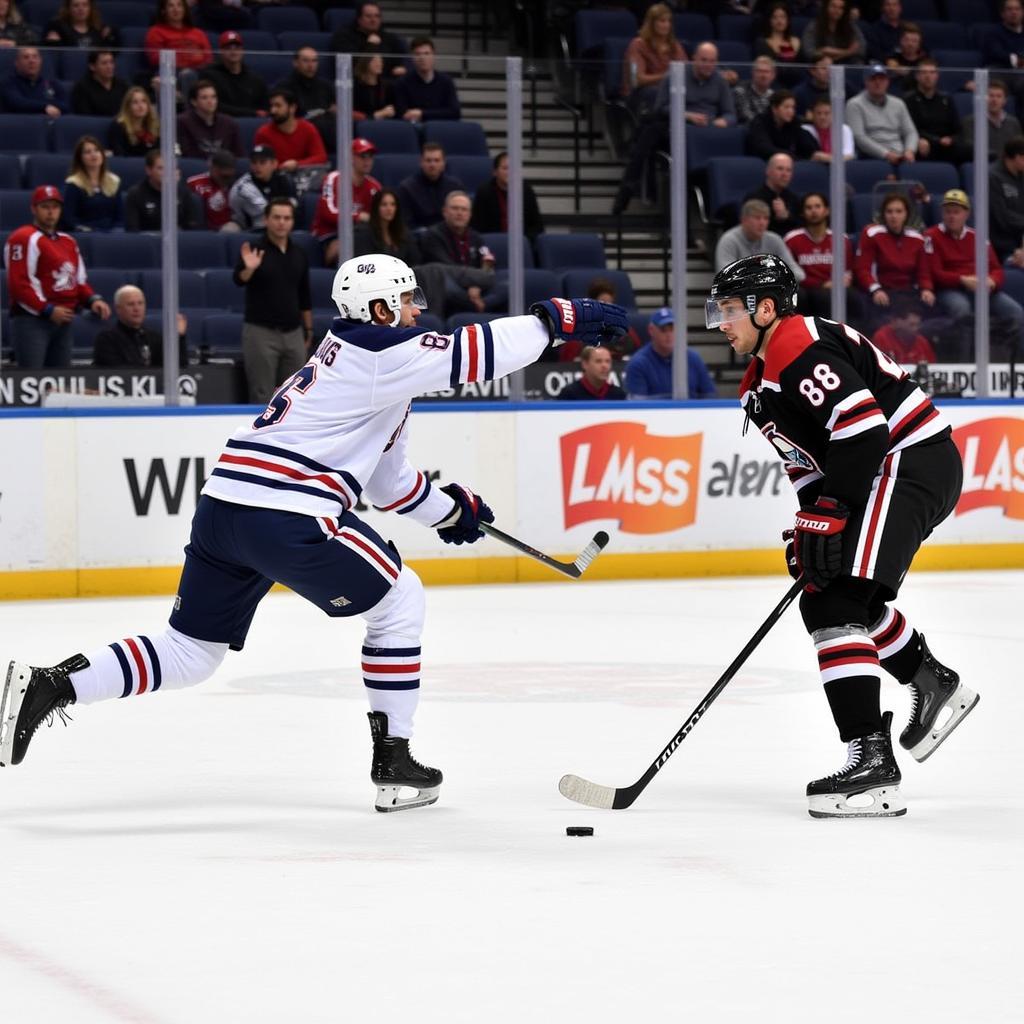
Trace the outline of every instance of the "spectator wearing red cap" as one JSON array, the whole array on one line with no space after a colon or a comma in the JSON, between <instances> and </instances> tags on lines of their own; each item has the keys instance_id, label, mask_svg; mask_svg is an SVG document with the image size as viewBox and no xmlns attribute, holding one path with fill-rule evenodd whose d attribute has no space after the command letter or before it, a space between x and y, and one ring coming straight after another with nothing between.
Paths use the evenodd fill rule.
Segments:
<instances>
[{"instance_id":1,"label":"spectator wearing red cap","mask_svg":"<svg viewBox=\"0 0 1024 1024\"><path fill-rule=\"evenodd\" d=\"M352 141L352 220L356 224L369 222L372 200L382 189L381 183L370 174L376 149L371 141L358 137ZM337 237L339 204L338 182L340 172L334 171L325 177L312 225L312 234L323 246L325 267L335 266L338 257L339 245Z\"/></svg>"},{"instance_id":2,"label":"spectator wearing red cap","mask_svg":"<svg viewBox=\"0 0 1024 1024\"><path fill-rule=\"evenodd\" d=\"M269 96L269 111L271 120L258 128L254 136L254 144L271 146L279 162L280 169L285 172L293 172L299 167L324 165L330 162L322 139L314 126L304 119L297 116L297 100L292 92L274 87Z\"/></svg>"},{"instance_id":3,"label":"spectator wearing red cap","mask_svg":"<svg viewBox=\"0 0 1024 1024\"><path fill-rule=\"evenodd\" d=\"M225 31L220 34L218 60L202 70L201 76L214 84L218 99L218 112L231 117L265 117L268 109L267 86L263 79L245 66L242 36L236 31Z\"/></svg>"},{"instance_id":4,"label":"spectator wearing red cap","mask_svg":"<svg viewBox=\"0 0 1024 1024\"><path fill-rule=\"evenodd\" d=\"M155 70L159 65L159 51L165 49L176 51L176 65L179 70L184 68L197 69L209 63L212 57L212 49L205 33L193 25L187 0L159 0L156 19L145 35L144 44L147 59Z\"/></svg>"},{"instance_id":5,"label":"spectator wearing red cap","mask_svg":"<svg viewBox=\"0 0 1024 1024\"><path fill-rule=\"evenodd\" d=\"M235 157L225 150L219 150L210 155L209 171L187 178L187 187L200 198L203 208L206 228L215 231L238 231L240 226L231 219L229 192L237 177Z\"/></svg>"},{"instance_id":6,"label":"spectator wearing red cap","mask_svg":"<svg viewBox=\"0 0 1024 1024\"><path fill-rule=\"evenodd\" d=\"M34 191L31 198L33 222L17 229L9 236L5 250L11 306L11 328L17 365L24 369L68 367L71 357L71 323L78 308L87 308L104 320L110 317L110 307L88 284L84 265L75 238L57 230L63 207L60 191L54 185L40 185Z\"/></svg>"},{"instance_id":7,"label":"spectator wearing red cap","mask_svg":"<svg viewBox=\"0 0 1024 1024\"><path fill-rule=\"evenodd\" d=\"M196 158L208 158L211 153L219 149L225 149L237 156L243 155L239 129L236 120L218 111L219 100L216 88L210 80L200 78L192 83L188 91L189 109L178 117L177 130L180 152L183 157Z\"/></svg>"}]
</instances>

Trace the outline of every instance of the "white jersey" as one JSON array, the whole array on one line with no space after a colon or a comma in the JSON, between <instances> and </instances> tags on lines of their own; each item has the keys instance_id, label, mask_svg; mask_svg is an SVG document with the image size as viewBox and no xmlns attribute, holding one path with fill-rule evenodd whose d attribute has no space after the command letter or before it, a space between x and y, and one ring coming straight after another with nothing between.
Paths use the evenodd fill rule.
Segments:
<instances>
[{"instance_id":1,"label":"white jersey","mask_svg":"<svg viewBox=\"0 0 1024 1024\"><path fill-rule=\"evenodd\" d=\"M535 361L548 344L548 330L537 317L528 314L460 328L449 335L426 332L419 328L392 328L336 318L320 346L306 364L277 390L265 411L250 426L241 428L230 437L201 493L223 501L335 518L354 506L361 493L371 504L433 526L451 513L455 500L432 486L406 459L407 432L405 427L412 399L420 394L500 378Z\"/></svg>"}]
</instances>

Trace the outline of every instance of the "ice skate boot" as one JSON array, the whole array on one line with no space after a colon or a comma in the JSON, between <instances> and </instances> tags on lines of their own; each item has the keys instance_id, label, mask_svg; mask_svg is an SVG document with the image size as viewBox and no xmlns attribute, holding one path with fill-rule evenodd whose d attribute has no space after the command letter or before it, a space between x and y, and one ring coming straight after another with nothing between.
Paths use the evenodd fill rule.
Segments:
<instances>
[{"instance_id":1,"label":"ice skate boot","mask_svg":"<svg viewBox=\"0 0 1024 1024\"><path fill-rule=\"evenodd\" d=\"M39 668L15 662L9 662L3 693L0 699L0 766L18 764L23 760L34 732L44 720L51 721L55 712L66 723L65 706L76 703L76 695L70 680L70 674L88 667L90 662L80 653L53 667Z\"/></svg>"},{"instance_id":2,"label":"ice skate boot","mask_svg":"<svg viewBox=\"0 0 1024 1024\"><path fill-rule=\"evenodd\" d=\"M903 815L908 810L899 792L901 774L892 750L890 736L892 712L885 712L881 730L848 742L848 760L844 767L831 775L808 784L809 814L814 818L883 817Z\"/></svg>"},{"instance_id":3,"label":"ice skate boot","mask_svg":"<svg viewBox=\"0 0 1024 1024\"><path fill-rule=\"evenodd\" d=\"M980 700L977 694L960 683L958 674L940 663L929 650L923 634L919 634L923 657L921 665L907 685L911 689L913 700L910 718L900 737L900 744L919 762L926 760L960 723ZM949 708L948 716L943 712Z\"/></svg>"},{"instance_id":4,"label":"ice skate boot","mask_svg":"<svg viewBox=\"0 0 1024 1024\"><path fill-rule=\"evenodd\" d=\"M371 779L377 786L376 811L389 812L429 805L437 801L443 776L440 770L422 765L411 756L408 739L387 735L388 719L384 712L372 712L368 714L373 740L373 756L371 772ZM400 795L403 788L417 791L415 796L405 798Z\"/></svg>"}]
</instances>

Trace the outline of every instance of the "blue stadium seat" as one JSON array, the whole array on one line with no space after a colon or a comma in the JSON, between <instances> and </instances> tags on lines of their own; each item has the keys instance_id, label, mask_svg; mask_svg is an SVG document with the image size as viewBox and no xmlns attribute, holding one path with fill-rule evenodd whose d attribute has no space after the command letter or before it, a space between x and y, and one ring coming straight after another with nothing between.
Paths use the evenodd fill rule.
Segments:
<instances>
[{"instance_id":1,"label":"blue stadium seat","mask_svg":"<svg viewBox=\"0 0 1024 1024\"><path fill-rule=\"evenodd\" d=\"M240 259L240 253L242 244L247 241L251 243L259 237L259 233L233 232L223 236L226 247L226 258L223 265L234 270ZM208 291L208 298L213 298ZM216 305L213 301L210 305Z\"/></svg>"},{"instance_id":2,"label":"blue stadium seat","mask_svg":"<svg viewBox=\"0 0 1024 1024\"><path fill-rule=\"evenodd\" d=\"M960 187L964 189L969 195L973 195L974 189L974 167L975 165L973 161L967 161L960 166Z\"/></svg>"},{"instance_id":3,"label":"blue stadium seat","mask_svg":"<svg viewBox=\"0 0 1024 1024\"><path fill-rule=\"evenodd\" d=\"M30 207L31 191L18 189L12 190L0 190L0 227L6 231L10 231L31 222L32 218Z\"/></svg>"},{"instance_id":4,"label":"blue stadium seat","mask_svg":"<svg viewBox=\"0 0 1024 1024\"><path fill-rule=\"evenodd\" d=\"M148 27L152 20L153 12L148 5L139 3L135 0L103 0L102 11L104 21L109 24L118 26L120 28L131 26L142 27Z\"/></svg>"},{"instance_id":5,"label":"blue stadium seat","mask_svg":"<svg viewBox=\"0 0 1024 1024\"><path fill-rule=\"evenodd\" d=\"M74 359L87 360L91 363L96 335L105 327L112 326L110 321L104 321L93 315L81 315L75 317L72 323L72 350Z\"/></svg>"},{"instance_id":6,"label":"blue stadium seat","mask_svg":"<svg viewBox=\"0 0 1024 1024\"><path fill-rule=\"evenodd\" d=\"M586 297L589 288L596 277L609 281L613 285L617 303L633 313L638 309L631 281L627 273L620 270L608 268L580 268L566 271L562 278L562 296L569 298L577 298Z\"/></svg>"},{"instance_id":7,"label":"blue stadium seat","mask_svg":"<svg viewBox=\"0 0 1024 1024\"><path fill-rule=\"evenodd\" d=\"M507 270L509 265L508 258L509 241L507 233L499 232L484 232L481 237L496 259L496 270ZM534 268L533 250L528 239L524 235L523 246L523 264L525 268Z\"/></svg>"},{"instance_id":8,"label":"blue stadium seat","mask_svg":"<svg viewBox=\"0 0 1024 1024\"><path fill-rule=\"evenodd\" d=\"M20 189L22 184L22 173L20 161L16 154L0 154L0 189L6 189L16 190Z\"/></svg>"},{"instance_id":9,"label":"blue stadium seat","mask_svg":"<svg viewBox=\"0 0 1024 1024\"><path fill-rule=\"evenodd\" d=\"M716 42L719 52L719 61L721 65L732 64L749 65L752 60L752 49L750 44L737 40L721 40ZM749 68L742 67L738 69L742 76L749 75ZM748 21L750 16L744 16Z\"/></svg>"},{"instance_id":10,"label":"blue stadium seat","mask_svg":"<svg viewBox=\"0 0 1024 1024\"><path fill-rule=\"evenodd\" d=\"M293 230L290 240L306 252L311 269L323 267L323 256L321 244L307 231L303 230Z\"/></svg>"},{"instance_id":11,"label":"blue stadium seat","mask_svg":"<svg viewBox=\"0 0 1024 1024\"><path fill-rule=\"evenodd\" d=\"M490 156L486 135L481 125L477 122L441 120L425 122L423 130L423 142L435 142L442 145L447 156Z\"/></svg>"},{"instance_id":12,"label":"blue stadium seat","mask_svg":"<svg viewBox=\"0 0 1024 1024\"><path fill-rule=\"evenodd\" d=\"M25 0L17 6L27 22L41 26L56 16L60 6L60 0Z\"/></svg>"},{"instance_id":13,"label":"blue stadium seat","mask_svg":"<svg viewBox=\"0 0 1024 1024\"><path fill-rule=\"evenodd\" d=\"M203 322L201 336L204 343L210 347L211 355L217 356L232 355L238 356L241 352L242 314L238 313L224 313L208 315Z\"/></svg>"},{"instance_id":14,"label":"blue stadium seat","mask_svg":"<svg viewBox=\"0 0 1024 1024\"><path fill-rule=\"evenodd\" d=\"M963 44L965 37L964 27L951 22L926 20L919 23L923 37L923 46L930 52L936 49L957 49Z\"/></svg>"},{"instance_id":15,"label":"blue stadium seat","mask_svg":"<svg viewBox=\"0 0 1024 1024\"><path fill-rule=\"evenodd\" d=\"M138 73L153 70L144 50L144 41L149 26L130 25L120 29L122 49L119 64L119 73L130 80Z\"/></svg>"},{"instance_id":16,"label":"blue stadium seat","mask_svg":"<svg viewBox=\"0 0 1024 1024\"><path fill-rule=\"evenodd\" d=\"M89 283L95 291L99 294L113 307L113 296L118 289L125 285L139 285L139 273L129 270L102 268L94 268L87 265L87 275Z\"/></svg>"},{"instance_id":17,"label":"blue stadium seat","mask_svg":"<svg viewBox=\"0 0 1024 1024\"><path fill-rule=\"evenodd\" d=\"M41 152L49 150L49 144L51 133L48 121L39 115L25 114L0 114L0 134L5 150L18 153Z\"/></svg>"},{"instance_id":18,"label":"blue stadium seat","mask_svg":"<svg viewBox=\"0 0 1024 1024\"><path fill-rule=\"evenodd\" d=\"M578 10L575 15L575 51L577 57L585 58L597 56L603 49L604 39L611 36L635 36L637 32L637 22L635 17L629 10Z\"/></svg>"},{"instance_id":19,"label":"blue stadium seat","mask_svg":"<svg viewBox=\"0 0 1024 1024\"><path fill-rule=\"evenodd\" d=\"M746 195L763 184L765 173L765 162L757 157L722 157L711 160L708 165L709 211L713 217L720 217L731 208L735 208Z\"/></svg>"},{"instance_id":20,"label":"blue stadium seat","mask_svg":"<svg viewBox=\"0 0 1024 1024\"><path fill-rule=\"evenodd\" d=\"M374 159L373 174L385 187L397 188L403 179L417 172L419 168L419 156L415 154L404 154L389 153L379 155Z\"/></svg>"},{"instance_id":21,"label":"blue stadium seat","mask_svg":"<svg viewBox=\"0 0 1024 1024\"><path fill-rule=\"evenodd\" d=\"M242 33L247 62L250 54L261 52L275 52L279 50L278 38L276 33L258 29L245 29L239 31ZM208 33L211 37L211 44L215 52L219 47L219 32Z\"/></svg>"},{"instance_id":22,"label":"blue stadium seat","mask_svg":"<svg viewBox=\"0 0 1024 1024\"><path fill-rule=\"evenodd\" d=\"M105 147L107 134L110 124L110 118L70 114L66 114L54 121L52 138L54 152L62 154L72 153L82 135L92 135Z\"/></svg>"},{"instance_id":23,"label":"blue stadium seat","mask_svg":"<svg viewBox=\"0 0 1024 1024\"><path fill-rule=\"evenodd\" d=\"M207 301L205 280L197 270L180 269L178 273L179 280L178 295L178 307L207 307ZM142 270L140 277L140 286L146 297L147 306L151 308L159 308L163 306L163 281L161 269Z\"/></svg>"},{"instance_id":24,"label":"blue stadium seat","mask_svg":"<svg viewBox=\"0 0 1024 1024\"><path fill-rule=\"evenodd\" d=\"M995 7L985 3L979 3L975 0L946 0L947 17L950 22L964 26L978 27L991 25L996 20Z\"/></svg>"},{"instance_id":25,"label":"blue stadium seat","mask_svg":"<svg viewBox=\"0 0 1024 1024\"><path fill-rule=\"evenodd\" d=\"M314 310L335 310L331 294L335 270L328 268L318 267L310 269L310 284L313 306Z\"/></svg>"},{"instance_id":26,"label":"blue stadium seat","mask_svg":"<svg viewBox=\"0 0 1024 1024\"><path fill-rule=\"evenodd\" d=\"M425 311L420 313L416 322L418 327L424 331L429 331L438 334L444 334L448 331L445 323L440 317Z\"/></svg>"},{"instance_id":27,"label":"blue stadium seat","mask_svg":"<svg viewBox=\"0 0 1024 1024\"><path fill-rule=\"evenodd\" d=\"M961 187L957 169L953 164L942 162L918 161L911 165L901 165L899 173L901 180L918 181L924 186L926 191L933 194L942 195L946 190Z\"/></svg>"},{"instance_id":28,"label":"blue stadium seat","mask_svg":"<svg viewBox=\"0 0 1024 1024\"><path fill-rule=\"evenodd\" d=\"M602 268L606 267L606 257L602 238L599 234L577 233L566 234L544 233L537 237L537 252L540 268L556 271L563 271L569 268L577 269L589 267Z\"/></svg>"},{"instance_id":29,"label":"blue stadium seat","mask_svg":"<svg viewBox=\"0 0 1024 1024\"><path fill-rule=\"evenodd\" d=\"M120 177L123 189L128 189L145 178L144 157L119 157L115 156L108 159L108 168Z\"/></svg>"},{"instance_id":30,"label":"blue stadium seat","mask_svg":"<svg viewBox=\"0 0 1024 1024\"><path fill-rule=\"evenodd\" d=\"M177 165L180 172L181 179L185 181L189 178L198 174L206 173L208 166L208 161L201 158L191 158L179 157L177 160Z\"/></svg>"},{"instance_id":31,"label":"blue stadium seat","mask_svg":"<svg viewBox=\"0 0 1024 1024\"><path fill-rule=\"evenodd\" d=\"M159 266L159 235L144 233L101 234L95 233L90 236L90 264L96 267L119 268L137 270Z\"/></svg>"},{"instance_id":32,"label":"blue stadium seat","mask_svg":"<svg viewBox=\"0 0 1024 1024\"><path fill-rule=\"evenodd\" d=\"M270 7L260 10L257 16L257 24L259 29L276 34L288 31L317 33L320 29L318 19L313 10L307 7L293 6L285 7Z\"/></svg>"},{"instance_id":33,"label":"blue stadium seat","mask_svg":"<svg viewBox=\"0 0 1024 1024\"><path fill-rule=\"evenodd\" d=\"M852 188L855 193L870 193L877 182L885 180L891 172L891 165L886 161L879 159L855 159L844 163L847 184Z\"/></svg>"},{"instance_id":34,"label":"blue stadium seat","mask_svg":"<svg viewBox=\"0 0 1024 1024\"><path fill-rule=\"evenodd\" d=\"M263 124L267 123L265 118L251 117L240 117L236 119L238 125L241 144L244 152L247 156L253 144L253 138L256 132Z\"/></svg>"},{"instance_id":35,"label":"blue stadium seat","mask_svg":"<svg viewBox=\"0 0 1024 1024\"><path fill-rule=\"evenodd\" d=\"M937 20L939 16L934 0L901 0L902 14L903 20L916 22Z\"/></svg>"},{"instance_id":36,"label":"blue stadium seat","mask_svg":"<svg viewBox=\"0 0 1024 1024\"><path fill-rule=\"evenodd\" d=\"M281 51L293 54L299 47L310 46L316 49L321 56L321 65L318 69L320 74L324 74L325 70L322 64L323 59L329 55L329 46L332 32L285 31L278 34L277 43ZM248 47L248 32L245 38Z\"/></svg>"},{"instance_id":37,"label":"blue stadium seat","mask_svg":"<svg viewBox=\"0 0 1024 1024\"><path fill-rule=\"evenodd\" d=\"M1024 304L1024 270L1013 268L1007 268L1005 271L1005 279L1003 288L1008 295L1019 303Z\"/></svg>"},{"instance_id":38,"label":"blue stadium seat","mask_svg":"<svg viewBox=\"0 0 1024 1024\"><path fill-rule=\"evenodd\" d=\"M706 171L710 160L717 157L728 156L743 156L747 131L746 126L732 126L723 128L686 125L686 159L688 171L692 174Z\"/></svg>"},{"instance_id":39,"label":"blue stadium seat","mask_svg":"<svg viewBox=\"0 0 1024 1024\"><path fill-rule=\"evenodd\" d=\"M57 69L59 78L67 80L76 81L86 76L88 69L88 60L89 50L82 48L75 49L64 49L57 52Z\"/></svg>"},{"instance_id":40,"label":"blue stadium seat","mask_svg":"<svg viewBox=\"0 0 1024 1024\"><path fill-rule=\"evenodd\" d=\"M757 21L749 15L734 14L734 15L723 14L718 16L717 25L716 42L720 45L721 41L739 42L745 44L748 48L752 45Z\"/></svg>"},{"instance_id":41,"label":"blue stadium seat","mask_svg":"<svg viewBox=\"0 0 1024 1024\"><path fill-rule=\"evenodd\" d=\"M524 269L524 298L525 308L528 308L530 304L559 295L561 291L559 276L550 271L538 269ZM495 276L502 281L507 281L507 271L498 271Z\"/></svg>"},{"instance_id":42,"label":"blue stadium seat","mask_svg":"<svg viewBox=\"0 0 1024 1024\"><path fill-rule=\"evenodd\" d=\"M51 184L63 190L65 180L69 172L70 154L31 153L28 157L25 164L25 186L31 189L43 184Z\"/></svg>"},{"instance_id":43,"label":"blue stadium seat","mask_svg":"<svg viewBox=\"0 0 1024 1024\"><path fill-rule=\"evenodd\" d=\"M491 158L482 156L469 156L453 155L447 159L447 167L448 173L461 180L466 191L472 197L480 186L491 179L493 175L493 170Z\"/></svg>"},{"instance_id":44,"label":"blue stadium seat","mask_svg":"<svg viewBox=\"0 0 1024 1024\"><path fill-rule=\"evenodd\" d=\"M380 154L419 154L421 148L420 135L415 126L408 122L399 120L365 120L356 123L356 135L372 142L377 148Z\"/></svg>"},{"instance_id":45,"label":"blue stadium seat","mask_svg":"<svg viewBox=\"0 0 1024 1024\"><path fill-rule=\"evenodd\" d=\"M348 8L333 8L325 11L324 16L324 28L332 34L339 28L353 24L355 19L355 13L354 9Z\"/></svg>"},{"instance_id":46,"label":"blue stadium seat","mask_svg":"<svg viewBox=\"0 0 1024 1024\"><path fill-rule=\"evenodd\" d=\"M472 324L488 323L505 315L500 313L488 313L462 312L451 315L447 320L447 332L450 333L461 327L466 327Z\"/></svg>"},{"instance_id":47,"label":"blue stadium seat","mask_svg":"<svg viewBox=\"0 0 1024 1024\"><path fill-rule=\"evenodd\" d=\"M264 79L268 86L272 86L284 79L291 73L293 65L293 58L291 54L282 53L278 54L247 53L245 58L246 64L251 71Z\"/></svg>"},{"instance_id":48,"label":"blue stadium seat","mask_svg":"<svg viewBox=\"0 0 1024 1024\"><path fill-rule=\"evenodd\" d=\"M239 313L244 311L245 297L245 289L236 285L233 280L233 270L226 268L212 268L204 271L206 295L206 306L211 309L220 309Z\"/></svg>"},{"instance_id":49,"label":"blue stadium seat","mask_svg":"<svg viewBox=\"0 0 1024 1024\"><path fill-rule=\"evenodd\" d=\"M299 207L296 213L296 227L307 230L311 228L320 196L318 190L311 190L303 194L299 200Z\"/></svg>"},{"instance_id":50,"label":"blue stadium seat","mask_svg":"<svg viewBox=\"0 0 1024 1024\"><path fill-rule=\"evenodd\" d=\"M688 49L692 54L692 48L701 42L716 39L716 34L712 21L707 15L700 13L682 12L673 15L673 28L678 39L686 41Z\"/></svg>"},{"instance_id":51,"label":"blue stadium seat","mask_svg":"<svg viewBox=\"0 0 1024 1024\"><path fill-rule=\"evenodd\" d=\"M801 197L809 192L821 192L828 197L830 185L828 165L808 160L799 160L794 162L794 172L790 189Z\"/></svg>"},{"instance_id":52,"label":"blue stadium seat","mask_svg":"<svg viewBox=\"0 0 1024 1024\"><path fill-rule=\"evenodd\" d=\"M932 53L940 67L939 89L948 92L955 92L961 90L968 79L973 77L973 69L982 65L982 58L981 51L977 49L937 49Z\"/></svg>"},{"instance_id":53,"label":"blue stadium seat","mask_svg":"<svg viewBox=\"0 0 1024 1024\"><path fill-rule=\"evenodd\" d=\"M623 64L626 51L631 41L631 37L613 36L604 40L602 55L602 72L600 82L602 94L605 101L621 99L623 91Z\"/></svg>"},{"instance_id":54,"label":"blue stadium seat","mask_svg":"<svg viewBox=\"0 0 1024 1024\"><path fill-rule=\"evenodd\" d=\"M875 203L875 196L870 193L857 193L850 199L850 222L848 226L854 232L859 234L863 228L874 221Z\"/></svg>"}]
</instances>

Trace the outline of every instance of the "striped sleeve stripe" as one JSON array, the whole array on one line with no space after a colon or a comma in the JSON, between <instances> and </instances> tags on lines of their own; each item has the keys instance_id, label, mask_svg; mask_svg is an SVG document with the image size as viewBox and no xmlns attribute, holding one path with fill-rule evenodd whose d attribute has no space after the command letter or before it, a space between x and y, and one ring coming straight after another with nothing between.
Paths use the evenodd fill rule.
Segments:
<instances>
[{"instance_id":1,"label":"striped sleeve stripe","mask_svg":"<svg viewBox=\"0 0 1024 1024\"><path fill-rule=\"evenodd\" d=\"M863 388L850 394L836 403L826 424L826 429L832 431L836 426L839 419L859 406L866 402L875 402L874 395L868 390Z\"/></svg>"},{"instance_id":2,"label":"striped sleeve stripe","mask_svg":"<svg viewBox=\"0 0 1024 1024\"><path fill-rule=\"evenodd\" d=\"M794 488L798 492L807 486L822 479L824 474L817 472L810 472L805 476L798 478L791 478Z\"/></svg>"},{"instance_id":3,"label":"striped sleeve stripe","mask_svg":"<svg viewBox=\"0 0 1024 1024\"><path fill-rule=\"evenodd\" d=\"M876 406L873 410L866 411L860 416L852 420L847 424L832 431L831 440L836 441L853 437L870 430L878 428L886 429L887 425L885 418L880 408Z\"/></svg>"},{"instance_id":4,"label":"striped sleeve stripe","mask_svg":"<svg viewBox=\"0 0 1024 1024\"><path fill-rule=\"evenodd\" d=\"M124 652L119 643L112 643L108 645L114 652L122 671L124 683L123 690L121 696L122 698L130 696L133 691L133 679L132 672Z\"/></svg>"},{"instance_id":5,"label":"striped sleeve stripe","mask_svg":"<svg viewBox=\"0 0 1024 1024\"><path fill-rule=\"evenodd\" d=\"M451 382L452 389L463 383L479 383L485 380L493 380L495 362L493 332L489 324L479 324L473 323L456 330L453 343Z\"/></svg>"},{"instance_id":6,"label":"striped sleeve stripe","mask_svg":"<svg viewBox=\"0 0 1024 1024\"><path fill-rule=\"evenodd\" d=\"M140 635L139 639L148 653L153 672L153 682L152 689L154 692L159 689L162 681L162 672L159 659L152 643L148 637Z\"/></svg>"},{"instance_id":7,"label":"striped sleeve stripe","mask_svg":"<svg viewBox=\"0 0 1024 1024\"><path fill-rule=\"evenodd\" d=\"M396 691L414 690L418 688L421 667L419 647L411 648L388 648L370 647L364 645L362 649L362 670L365 687L372 689Z\"/></svg>"},{"instance_id":8,"label":"striped sleeve stripe","mask_svg":"<svg viewBox=\"0 0 1024 1024\"><path fill-rule=\"evenodd\" d=\"M457 389L461 382L462 352L462 339L465 332L465 328L459 328L453 333L452 356L452 365L450 377L450 388Z\"/></svg>"},{"instance_id":9,"label":"striped sleeve stripe","mask_svg":"<svg viewBox=\"0 0 1024 1024\"><path fill-rule=\"evenodd\" d=\"M242 450L258 452L292 462L319 473L331 474L345 478L350 476L345 471L333 469L305 456L293 451L275 446L256 442L238 440L231 438L226 443L226 447Z\"/></svg>"},{"instance_id":10,"label":"striped sleeve stripe","mask_svg":"<svg viewBox=\"0 0 1024 1024\"><path fill-rule=\"evenodd\" d=\"M285 481L263 477L254 474L244 473L218 468L214 468L211 475L241 482L264 486L276 490L285 490L298 492L318 498L326 498L338 502L343 509L347 509L348 505L343 495L337 494L325 489L306 486Z\"/></svg>"},{"instance_id":11,"label":"striped sleeve stripe","mask_svg":"<svg viewBox=\"0 0 1024 1024\"><path fill-rule=\"evenodd\" d=\"M386 506L374 506L379 511L396 511L400 515L404 515L414 510L424 501L431 491L431 485L429 479L421 472L417 472L416 480L412 489L400 499Z\"/></svg>"},{"instance_id":12,"label":"striped sleeve stripe","mask_svg":"<svg viewBox=\"0 0 1024 1024\"><path fill-rule=\"evenodd\" d=\"M816 645L822 683L828 683L839 679L868 676L879 678L880 672L878 654L872 641L859 632L827 640Z\"/></svg>"},{"instance_id":13,"label":"striped sleeve stripe","mask_svg":"<svg viewBox=\"0 0 1024 1024\"><path fill-rule=\"evenodd\" d=\"M482 324L484 351L484 370L483 379L489 381L494 379L495 371L495 357L493 332L489 323Z\"/></svg>"},{"instance_id":14,"label":"striped sleeve stripe","mask_svg":"<svg viewBox=\"0 0 1024 1024\"><path fill-rule=\"evenodd\" d=\"M283 478L314 486L320 485L341 496L347 508L355 505L355 497L334 475L327 473L309 473L267 458L259 458L249 455L238 455L222 452L217 465L237 466L251 472L270 474L271 478Z\"/></svg>"},{"instance_id":15,"label":"striped sleeve stripe","mask_svg":"<svg viewBox=\"0 0 1024 1024\"><path fill-rule=\"evenodd\" d=\"M145 692L147 688L149 680L146 665L141 653L138 645L133 638L127 638L124 642L128 647L134 661L137 667L139 676L139 686L137 691L140 695Z\"/></svg>"},{"instance_id":16,"label":"striped sleeve stripe","mask_svg":"<svg viewBox=\"0 0 1024 1024\"><path fill-rule=\"evenodd\" d=\"M902 613L896 609L888 608L885 616L880 624L872 633L872 637L879 655L879 659L883 660L896 654L909 642L913 632Z\"/></svg>"}]
</instances>

